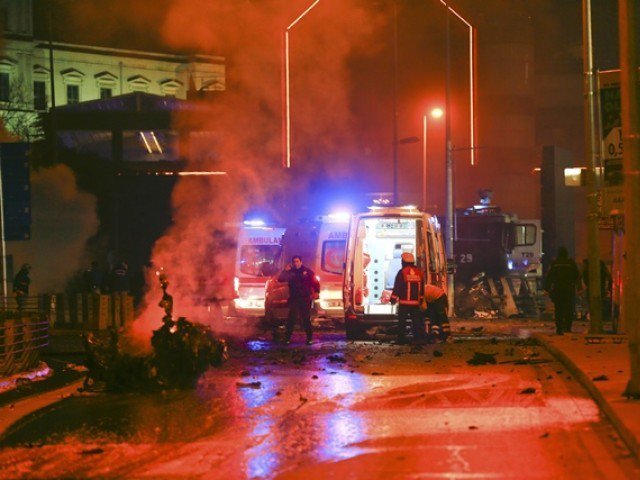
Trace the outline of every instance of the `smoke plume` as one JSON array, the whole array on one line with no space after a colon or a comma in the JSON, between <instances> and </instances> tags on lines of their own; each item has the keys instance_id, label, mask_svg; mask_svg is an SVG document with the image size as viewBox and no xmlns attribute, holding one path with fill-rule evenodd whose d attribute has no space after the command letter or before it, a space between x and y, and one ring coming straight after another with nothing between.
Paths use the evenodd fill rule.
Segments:
<instances>
[{"instance_id":1,"label":"smoke plume","mask_svg":"<svg viewBox=\"0 0 640 480\"><path fill-rule=\"evenodd\" d=\"M335 160L350 154L352 123L349 108L349 80L346 62L351 53L364 48L377 21L352 1L323 0L291 33L291 74L293 157L296 164L292 172L281 169L281 104L282 39L285 28L312 3L308 1L214 1L174 0L167 12L162 29L165 41L173 48L218 54L226 57L226 91L207 102L207 112L182 112L175 119L177 128L196 124L203 130L215 133L207 144L192 145L188 169L228 172L224 177L188 177L180 180L173 193L174 224L154 246L152 257L154 268L164 268L170 282L169 291L174 297L174 315L187 316L198 321L213 318L215 329L221 314L209 314L210 305L230 299L232 292L236 228L244 212L253 207L270 207L286 216L287 201L299 208L308 201L305 189L315 172L324 171L336 176L345 175L357 166ZM141 334L158 326L161 313L157 306L161 293L151 270L148 276L147 306L134 329Z\"/></svg>"},{"instance_id":2,"label":"smoke plume","mask_svg":"<svg viewBox=\"0 0 640 480\"><path fill-rule=\"evenodd\" d=\"M29 263L33 268L31 275L32 282L30 291L31 295L46 292L63 292L66 283L80 268L87 267L83 254L87 239L97 231L98 221L95 210L96 200L94 196L77 190L74 173L66 165L57 166L31 173L32 203L32 227L30 240L25 242L9 242L9 251L13 254L15 267L19 268L22 263Z\"/></svg>"}]
</instances>

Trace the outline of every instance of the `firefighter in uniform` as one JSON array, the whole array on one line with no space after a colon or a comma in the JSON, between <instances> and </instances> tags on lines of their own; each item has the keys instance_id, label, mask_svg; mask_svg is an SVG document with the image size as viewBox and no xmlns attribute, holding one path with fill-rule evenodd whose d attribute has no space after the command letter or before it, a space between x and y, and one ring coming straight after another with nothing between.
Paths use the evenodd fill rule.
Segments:
<instances>
[{"instance_id":1,"label":"firefighter in uniform","mask_svg":"<svg viewBox=\"0 0 640 480\"><path fill-rule=\"evenodd\" d=\"M401 255L402 267L395 277L394 285L390 300L391 305L398 303L398 324L399 329L398 338L398 344L406 343L406 322L410 317L412 324L412 332L415 339L424 338L425 334L425 330L423 320L423 312L421 311L420 304L422 299L423 283L423 277L422 273L415 265L415 260L412 253L406 252Z\"/></svg>"},{"instance_id":2,"label":"firefighter in uniform","mask_svg":"<svg viewBox=\"0 0 640 480\"><path fill-rule=\"evenodd\" d=\"M445 342L450 334L450 327L447 314L448 308L448 299L446 294L443 289L435 285L429 284L425 284L424 297L427 305L424 314L430 324L429 332L431 341L435 341Z\"/></svg>"},{"instance_id":3,"label":"firefighter in uniform","mask_svg":"<svg viewBox=\"0 0 640 480\"><path fill-rule=\"evenodd\" d=\"M286 336L285 343L290 343L291 336L293 331L296 320L299 318L306 335L306 344L312 345L312 327L310 319L311 311L313 300L319 298L320 285L313 271L307 267L303 266L301 257L297 255L292 257L292 262L288 264L278 277L278 282L288 282L289 288L289 298L288 302L289 310L289 314L286 327Z\"/></svg>"}]
</instances>

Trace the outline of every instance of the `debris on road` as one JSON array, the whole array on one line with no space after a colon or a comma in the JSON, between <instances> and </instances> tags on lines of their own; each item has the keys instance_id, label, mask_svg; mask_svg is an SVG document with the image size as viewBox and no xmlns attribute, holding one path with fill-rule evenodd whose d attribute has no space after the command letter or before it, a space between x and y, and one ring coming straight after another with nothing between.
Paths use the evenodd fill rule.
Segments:
<instances>
[{"instance_id":1,"label":"debris on road","mask_svg":"<svg viewBox=\"0 0 640 480\"><path fill-rule=\"evenodd\" d=\"M342 356L335 354L334 355L330 355L326 358L331 362L336 363L346 363L347 360Z\"/></svg>"},{"instance_id":2,"label":"debris on road","mask_svg":"<svg viewBox=\"0 0 640 480\"><path fill-rule=\"evenodd\" d=\"M493 364L497 363L495 356L498 354L492 353L474 352L474 356L465 363L476 366L478 365Z\"/></svg>"}]
</instances>

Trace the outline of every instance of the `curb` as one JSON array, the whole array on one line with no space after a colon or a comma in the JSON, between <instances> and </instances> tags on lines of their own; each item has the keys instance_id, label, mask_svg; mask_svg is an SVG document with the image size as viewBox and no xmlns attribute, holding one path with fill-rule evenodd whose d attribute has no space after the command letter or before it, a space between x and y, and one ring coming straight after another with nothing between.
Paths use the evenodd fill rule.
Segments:
<instances>
[{"instance_id":1,"label":"curb","mask_svg":"<svg viewBox=\"0 0 640 480\"><path fill-rule=\"evenodd\" d=\"M634 433L628 429L622 420L608 402L600 391L586 374L561 350L549 342L540 334L535 333L531 336L542 345L547 351L561 362L567 369L582 385L588 392L615 429L631 453L636 459L640 459L640 445Z\"/></svg>"},{"instance_id":2,"label":"curb","mask_svg":"<svg viewBox=\"0 0 640 480\"><path fill-rule=\"evenodd\" d=\"M10 406L8 405L0 408L0 440L4 437L5 433L15 424L24 417L70 396L78 390L83 384L84 380L81 379L57 389L36 396L32 396L17 402Z\"/></svg>"}]
</instances>

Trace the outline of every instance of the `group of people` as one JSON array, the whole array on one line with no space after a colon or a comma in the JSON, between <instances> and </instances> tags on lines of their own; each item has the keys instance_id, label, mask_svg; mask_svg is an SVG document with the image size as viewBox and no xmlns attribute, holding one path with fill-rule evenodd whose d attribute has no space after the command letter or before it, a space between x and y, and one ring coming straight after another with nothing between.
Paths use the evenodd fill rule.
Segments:
<instances>
[{"instance_id":1,"label":"group of people","mask_svg":"<svg viewBox=\"0 0 640 480\"><path fill-rule=\"evenodd\" d=\"M576 263L568 254L568 250L564 247L559 247L557 256L552 263L545 278L544 289L548 294L554 305L556 330L556 334L562 335L566 332L571 332L572 326L575 314L576 295L584 290L586 299L588 299L589 277L589 267L588 260L584 259L582 273ZM611 275L604 262L600 260L600 293L605 305L610 297L612 282Z\"/></svg>"},{"instance_id":2,"label":"group of people","mask_svg":"<svg viewBox=\"0 0 640 480\"><path fill-rule=\"evenodd\" d=\"M398 304L397 314L398 318L398 344L406 343L407 321L411 320L411 330L415 341L445 342L449 335L450 331L447 312L448 308L448 297L442 288L424 281L423 273L415 264L414 254L406 252L401 255L401 268L396 275L390 299L391 304Z\"/></svg>"},{"instance_id":3,"label":"group of people","mask_svg":"<svg viewBox=\"0 0 640 480\"><path fill-rule=\"evenodd\" d=\"M128 293L131 288L128 267L125 262L121 262L107 274L99 266L99 262L93 261L89 269L84 272L82 277L83 289L86 293ZM31 282L30 273L32 268L30 264L24 263L15 276L13 282L13 292L18 310L21 311L25 309L29 295L29 289Z\"/></svg>"},{"instance_id":4,"label":"group of people","mask_svg":"<svg viewBox=\"0 0 640 480\"><path fill-rule=\"evenodd\" d=\"M401 257L402 267L396 274L393 291L390 298L390 304L398 304L397 312L399 324L398 343L406 343L407 323L410 319L413 337L418 341L445 342L449 334L449 324L447 315L448 301L445 292L439 287L425 283L422 271L416 267L413 253L404 252ZM299 320L305 332L307 346L312 344L312 327L310 318L313 301L319 297L320 287L319 281L314 272L303 264L301 256L295 255L278 277L278 281L289 283L289 312L285 332L285 343L289 345L295 324Z\"/></svg>"},{"instance_id":5,"label":"group of people","mask_svg":"<svg viewBox=\"0 0 640 480\"><path fill-rule=\"evenodd\" d=\"M123 262L117 263L115 267L108 272L102 269L97 261L93 261L89 269L85 271L82 278L83 290L87 293L94 293L98 294L105 293L128 293L131 289L131 282L127 263Z\"/></svg>"}]
</instances>

